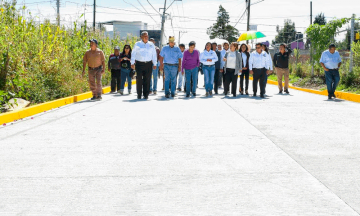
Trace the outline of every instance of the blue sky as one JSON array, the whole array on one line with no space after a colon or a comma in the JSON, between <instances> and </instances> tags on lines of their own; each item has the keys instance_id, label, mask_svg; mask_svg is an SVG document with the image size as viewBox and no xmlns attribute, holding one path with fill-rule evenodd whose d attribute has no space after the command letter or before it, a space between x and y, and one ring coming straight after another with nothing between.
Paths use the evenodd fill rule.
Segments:
<instances>
[{"instance_id":1,"label":"blue sky","mask_svg":"<svg viewBox=\"0 0 360 216\"><path fill-rule=\"evenodd\" d=\"M185 0L174 2L167 12L173 17L167 20L165 25L166 35L174 35L178 37L180 31L187 31L181 38L181 42L187 43L192 40L199 41L199 44L204 44L209 39L205 29L213 24L220 4L229 12L231 22L235 24L245 9L245 0ZM265 0L256 4L251 7L251 24L258 24L258 30L268 36L260 41L271 41L276 34L276 25L283 25L284 19L288 18L295 22L298 31L303 32L310 22L310 1L306 0ZM122 20L147 22L151 29L160 29L161 18L146 0L121 0L113 1L97 0L97 21ZM350 17L353 12L360 18L360 13L358 0L343 0L339 5L339 1L331 0L313 0L313 17L323 11L328 20L335 18ZM75 20L83 13L85 8L85 18L92 23L92 6L85 7L85 3L91 5L94 1L76 0L67 1L62 0L61 17L63 24L70 24ZM50 18L50 20L55 20L55 3L50 3L50 1L34 0L19 1L19 4L25 3L32 12L37 15L39 20L46 18ZM246 15L236 26L240 32L246 31ZM149 0L156 10L164 6L164 0ZM140 11L144 12L146 10L151 16L142 13L137 13ZM167 0L167 5L171 4L172 0ZM131 11L123 11L118 9L125 9ZM260 0L252 0L254 3ZM337 38L341 39L342 35Z\"/></svg>"}]
</instances>

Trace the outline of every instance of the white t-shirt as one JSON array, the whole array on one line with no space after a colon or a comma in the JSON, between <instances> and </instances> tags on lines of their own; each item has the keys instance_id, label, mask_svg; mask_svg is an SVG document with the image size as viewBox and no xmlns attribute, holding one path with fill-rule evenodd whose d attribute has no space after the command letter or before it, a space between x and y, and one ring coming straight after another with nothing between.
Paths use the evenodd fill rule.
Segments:
<instances>
[{"instance_id":1,"label":"white t-shirt","mask_svg":"<svg viewBox=\"0 0 360 216\"><path fill-rule=\"evenodd\" d=\"M232 52L230 52L232 51L228 52L227 59L227 68L234 69L235 69L236 65L236 51Z\"/></svg>"}]
</instances>

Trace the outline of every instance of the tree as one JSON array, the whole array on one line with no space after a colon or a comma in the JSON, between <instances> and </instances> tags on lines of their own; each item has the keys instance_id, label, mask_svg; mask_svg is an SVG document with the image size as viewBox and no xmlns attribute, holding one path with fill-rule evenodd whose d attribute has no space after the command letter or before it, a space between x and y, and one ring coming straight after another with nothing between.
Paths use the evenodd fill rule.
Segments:
<instances>
[{"instance_id":1,"label":"tree","mask_svg":"<svg viewBox=\"0 0 360 216\"><path fill-rule=\"evenodd\" d=\"M336 33L342 26L350 21L350 19L348 18L341 18L343 19L338 19L330 21L325 25L314 24L309 26L306 31L307 37L311 39L311 45L314 51L315 51L314 56L314 61L317 62L320 60L321 55L323 51L327 49L330 44L334 42L334 37Z\"/></svg>"},{"instance_id":2,"label":"tree","mask_svg":"<svg viewBox=\"0 0 360 216\"><path fill-rule=\"evenodd\" d=\"M230 17L227 11L220 4L219 9L219 10L217 14L217 21L212 26L207 29L207 33L210 37L210 39L218 38L223 39L224 39L230 42L237 41L237 38L239 34L238 30L229 24L230 22Z\"/></svg>"},{"instance_id":3,"label":"tree","mask_svg":"<svg viewBox=\"0 0 360 216\"><path fill-rule=\"evenodd\" d=\"M350 26L345 30L347 30L346 33L345 37L342 41L336 42L336 47L337 45L338 49L343 50L350 50L350 43L349 41L351 33L351 28ZM360 29L360 22L356 22L355 20L355 24L354 26L355 30Z\"/></svg>"},{"instance_id":4,"label":"tree","mask_svg":"<svg viewBox=\"0 0 360 216\"><path fill-rule=\"evenodd\" d=\"M296 35L295 23L290 20L291 19L286 19L284 22L284 27L280 29L279 25L278 27L277 25L276 30L278 34L272 42L272 44L287 43L297 40L296 39L295 37Z\"/></svg>"},{"instance_id":5,"label":"tree","mask_svg":"<svg viewBox=\"0 0 360 216\"><path fill-rule=\"evenodd\" d=\"M315 17L314 24L322 25L326 25L327 21L326 23L326 17L325 19L324 13L321 13L319 14Z\"/></svg>"}]
</instances>

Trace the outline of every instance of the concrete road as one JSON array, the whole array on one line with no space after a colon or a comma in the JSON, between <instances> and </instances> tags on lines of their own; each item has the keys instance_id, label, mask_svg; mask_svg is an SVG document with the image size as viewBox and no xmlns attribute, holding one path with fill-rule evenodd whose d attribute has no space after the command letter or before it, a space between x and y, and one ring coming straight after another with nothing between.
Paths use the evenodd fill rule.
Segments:
<instances>
[{"instance_id":1,"label":"concrete road","mask_svg":"<svg viewBox=\"0 0 360 216\"><path fill-rule=\"evenodd\" d=\"M360 104L338 100L329 102L326 97L292 90L290 95L278 95L276 86L268 85L266 99L239 96L235 99L231 97L216 96L205 99L203 88L198 89L199 97L186 99L182 92L176 99L166 99L162 92L146 101L136 99L136 95L105 95L102 102L85 101L64 107L0 128L0 216L39 216L62 215L80 216L147 215L163 216L176 215L317 215L342 215L347 216L360 215L360 136L359 132Z\"/></svg>"}]
</instances>

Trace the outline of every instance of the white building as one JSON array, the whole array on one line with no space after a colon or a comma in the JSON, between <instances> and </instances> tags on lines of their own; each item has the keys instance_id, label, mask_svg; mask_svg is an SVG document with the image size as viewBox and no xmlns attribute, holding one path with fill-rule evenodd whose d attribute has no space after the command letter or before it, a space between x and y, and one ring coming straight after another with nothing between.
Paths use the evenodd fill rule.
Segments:
<instances>
[{"instance_id":1,"label":"white building","mask_svg":"<svg viewBox=\"0 0 360 216\"><path fill-rule=\"evenodd\" d=\"M147 23L144 23L140 21L119 21L113 20L115 21L103 22L102 21L101 25L112 25L113 27L113 31L106 31L110 38L113 38L114 36L115 35L120 36L121 39L124 39L129 36L135 36L140 37L140 30L148 30L148 26Z\"/></svg>"}]
</instances>

